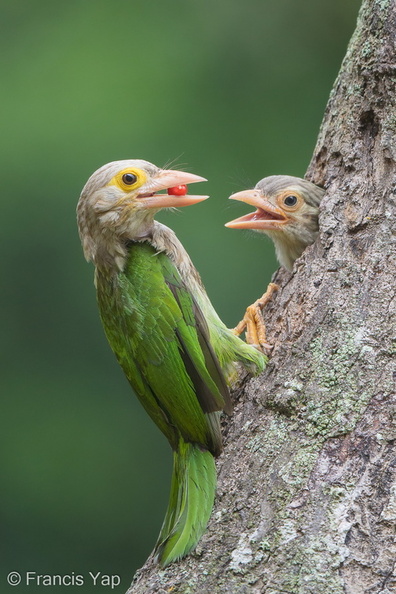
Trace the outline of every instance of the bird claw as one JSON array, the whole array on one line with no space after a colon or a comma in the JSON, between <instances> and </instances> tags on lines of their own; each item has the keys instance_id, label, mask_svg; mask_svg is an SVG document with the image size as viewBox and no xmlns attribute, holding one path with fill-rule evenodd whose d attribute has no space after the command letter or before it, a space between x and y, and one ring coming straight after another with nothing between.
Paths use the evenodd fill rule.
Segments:
<instances>
[{"instance_id":1,"label":"bird claw","mask_svg":"<svg viewBox=\"0 0 396 594\"><path fill-rule=\"evenodd\" d=\"M268 355L274 347L268 343L266 339L266 332L265 323L262 316L262 310L267 303L271 300L273 293L279 289L279 286L274 283L270 283L266 291L261 298L257 300L247 308L244 316L237 326L233 329L233 333L238 336L245 331L246 342Z\"/></svg>"}]
</instances>

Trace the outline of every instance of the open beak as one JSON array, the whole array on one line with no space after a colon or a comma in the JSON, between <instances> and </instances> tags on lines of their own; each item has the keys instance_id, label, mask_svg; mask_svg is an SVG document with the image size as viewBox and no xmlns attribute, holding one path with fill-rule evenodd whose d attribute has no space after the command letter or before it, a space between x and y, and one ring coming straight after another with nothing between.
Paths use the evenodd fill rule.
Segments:
<instances>
[{"instance_id":1,"label":"open beak","mask_svg":"<svg viewBox=\"0 0 396 594\"><path fill-rule=\"evenodd\" d=\"M190 205L206 200L209 196L202 196L185 194L183 195L161 194L156 193L177 186L206 181L203 177L189 173L172 170L161 170L155 179L142 186L141 191L138 197L144 207L157 209L169 207L178 207Z\"/></svg>"},{"instance_id":2,"label":"open beak","mask_svg":"<svg viewBox=\"0 0 396 594\"><path fill-rule=\"evenodd\" d=\"M225 224L226 227L238 229L271 230L277 229L288 222L286 215L281 209L273 205L267 198L262 196L258 190L253 189L239 192L230 196L230 199L241 201L257 208L258 209L254 212L231 221Z\"/></svg>"}]
</instances>

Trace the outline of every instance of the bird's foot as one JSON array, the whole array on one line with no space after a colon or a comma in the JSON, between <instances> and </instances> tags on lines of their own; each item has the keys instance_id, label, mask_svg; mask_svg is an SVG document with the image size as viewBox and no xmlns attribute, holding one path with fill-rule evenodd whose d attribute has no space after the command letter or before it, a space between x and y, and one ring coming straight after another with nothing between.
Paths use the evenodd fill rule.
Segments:
<instances>
[{"instance_id":1,"label":"bird's foot","mask_svg":"<svg viewBox=\"0 0 396 594\"><path fill-rule=\"evenodd\" d=\"M274 283L270 283L266 291L261 298L257 300L247 308L244 316L237 326L233 329L233 333L239 336L243 332L245 331L246 342L251 345L254 346L268 355L273 347L267 342L266 335L266 330L265 323L262 316L262 310L264 307L272 298L273 293L279 289L279 286Z\"/></svg>"}]
</instances>

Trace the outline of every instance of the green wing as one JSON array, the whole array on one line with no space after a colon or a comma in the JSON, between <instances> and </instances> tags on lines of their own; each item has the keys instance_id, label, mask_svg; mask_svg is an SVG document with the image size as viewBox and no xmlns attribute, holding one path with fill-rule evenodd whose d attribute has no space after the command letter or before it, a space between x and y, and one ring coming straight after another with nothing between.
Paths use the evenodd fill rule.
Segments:
<instances>
[{"instance_id":1,"label":"green wing","mask_svg":"<svg viewBox=\"0 0 396 594\"><path fill-rule=\"evenodd\" d=\"M145 242L131 245L127 263L123 272L111 278L98 271L97 278L98 301L102 320L108 340L132 386L147 411L175 448L180 434L185 440L199 444L215 453L221 450L221 438L217 411L230 408L228 389L217 360L209 343L207 327L201 312L170 259L163 253L156 253L153 247Z\"/></svg>"},{"instance_id":2,"label":"green wing","mask_svg":"<svg viewBox=\"0 0 396 594\"><path fill-rule=\"evenodd\" d=\"M182 280L176 268L170 260L162 255L161 263L165 281L178 304L190 333L183 336L177 331L179 340L183 348L181 352L186 368L190 370L189 376L195 378L194 386L202 385L202 390L197 390L197 396L205 413L223 410L230 414L232 409L228 386L216 355L210 342L208 325L202 312L193 296ZM209 388L207 381L208 374L215 383L221 395L220 399ZM196 356L196 341L197 337L199 344L199 357Z\"/></svg>"}]
</instances>

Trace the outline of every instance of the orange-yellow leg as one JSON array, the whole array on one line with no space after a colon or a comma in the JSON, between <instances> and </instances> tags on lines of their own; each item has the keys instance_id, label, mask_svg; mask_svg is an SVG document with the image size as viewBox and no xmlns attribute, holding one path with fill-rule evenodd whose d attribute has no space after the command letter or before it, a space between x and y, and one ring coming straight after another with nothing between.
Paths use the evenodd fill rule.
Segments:
<instances>
[{"instance_id":1,"label":"orange-yellow leg","mask_svg":"<svg viewBox=\"0 0 396 594\"><path fill-rule=\"evenodd\" d=\"M265 351L269 351L272 347L267 342L265 325L261 311L267 303L271 300L273 293L279 289L279 286L274 283L270 283L266 291L261 298L257 300L247 308L244 316L237 326L233 329L233 333L239 336L244 330L246 335L246 342L260 348Z\"/></svg>"}]
</instances>

